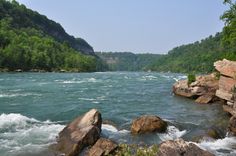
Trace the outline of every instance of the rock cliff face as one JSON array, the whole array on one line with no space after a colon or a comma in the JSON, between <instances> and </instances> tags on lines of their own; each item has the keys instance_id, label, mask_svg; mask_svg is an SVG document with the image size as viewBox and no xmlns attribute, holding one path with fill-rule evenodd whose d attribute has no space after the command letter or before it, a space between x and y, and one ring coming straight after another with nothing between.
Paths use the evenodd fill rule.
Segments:
<instances>
[{"instance_id":1,"label":"rock cliff face","mask_svg":"<svg viewBox=\"0 0 236 156\"><path fill-rule=\"evenodd\" d=\"M229 124L228 128L231 133L236 136L236 62L231 61L224 59L225 60L215 62L214 65L217 71L218 70L220 72L219 89L217 90L216 95L217 96L222 99L226 101L225 102L223 106L224 111L225 111L231 114L232 116L229 122Z\"/></svg>"},{"instance_id":2,"label":"rock cliff face","mask_svg":"<svg viewBox=\"0 0 236 156\"><path fill-rule=\"evenodd\" d=\"M236 76L236 62L231 61L224 59L225 60L215 62L214 65L217 71L218 70L220 73L219 88L216 92L216 96L217 96L220 98L225 100L226 101L224 107L223 105L224 110L228 112L232 115L235 116L236 114Z\"/></svg>"}]
</instances>

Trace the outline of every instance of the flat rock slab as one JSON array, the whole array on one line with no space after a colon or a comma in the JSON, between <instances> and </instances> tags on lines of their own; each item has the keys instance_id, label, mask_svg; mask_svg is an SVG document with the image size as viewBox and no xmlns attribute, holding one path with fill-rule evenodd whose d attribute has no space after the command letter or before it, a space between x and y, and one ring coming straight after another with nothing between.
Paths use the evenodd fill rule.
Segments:
<instances>
[{"instance_id":1,"label":"flat rock slab","mask_svg":"<svg viewBox=\"0 0 236 156\"><path fill-rule=\"evenodd\" d=\"M178 139L174 141L173 140L167 141L164 142L159 145L159 149L158 156L213 156L215 155L207 151L203 150L196 145L195 144L186 142L182 139Z\"/></svg>"},{"instance_id":2,"label":"flat rock slab","mask_svg":"<svg viewBox=\"0 0 236 156\"><path fill-rule=\"evenodd\" d=\"M60 151L62 153L66 156L77 156L81 152L83 148L93 144L100 138L102 120L101 115L96 109L93 109L86 113L82 116L78 117L65 127L59 134L58 142L56 145L56 150Z\"/></svg>"},{"instance_id":3,"label":"flat rock slab","mask_svg":"<svg viewBox=\"0 0 236 156\"><path fill-rule=\"evenodd\" d=\"M116 143L108 139L102 138L100 138L92 147L88 152L86 155L89 156L102 156L111 154L118 146Z\"/></svg>"},{"instance_id":4,"label":"flat rock slab","mask_svg":"<svg viewBox=\"0 0 236 156\"><path fill-rule=\"evenodd\" d=\"M136 119L132 122L131 129L131 133L134 134L140 134L154 132L158 132L162 133L166 131L167 127L167 122L163 121L160 117L152 115L145 115Z\"/></svg>"},{"instance_id":5,"label":"flat rock slab","mask_svg":"<svg viewBox=\"0 0 236 156\"><path fill-rule=\"evenodd\" d=\"M194 101L201 104L206 104L212 101L214 97L214 95L205 94L207 95L203 95L199 97Z\"/></svg>"}]
</instances>

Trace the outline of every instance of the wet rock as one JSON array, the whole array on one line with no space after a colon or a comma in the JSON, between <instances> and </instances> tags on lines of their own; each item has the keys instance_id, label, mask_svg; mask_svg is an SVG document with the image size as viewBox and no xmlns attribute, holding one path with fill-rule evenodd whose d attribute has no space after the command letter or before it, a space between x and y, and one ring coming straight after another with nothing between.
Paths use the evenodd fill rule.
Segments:
<instances>
[{"instance_id":1,"label":"wet rock","mask_svg":"<svg viewBox=\"0 0 236 156\"><path fill-rule=\"evenodd\" d=\"M209 129L207 132L207 136L208 136L214 139L218 139L223 138L219 135L221 134L215 129Z\"/></svg>"},{"instance_id":2,"label":"wet rock","mask_svg":"<svg viewBox=\"0 0 236 156\"><path fill-rule=\"evenodd\" d=\"M63 153L67 156L75 156L79 155L79 154L83 148L93 144L100 138L102 120L101 115L96 109L93 109L79 117L74 120L63 129L59 134L58 142L56 145L56 150L57 150Z\"/></svg>"},{"instance_id":3,"label":"wet rock","mask_svg":"<svg viewBox=\"0 0 236 156\"><path fill-rule=\"evenodd\" d=\"M89 156L103 156L111 154L118 146L116 143L108 139L102 138L100 138L92 147L88 152L86 155Z\"/></svg>"},{"instance_id":4,"label":"wet rock","mask_svg":"<svg viewBox=\"0 0 236 156\"><path fill-rule=\"evenodd\" d=\"M233 116L236 116L236 110L233 108L227 105L223 105L223 109L226 113L227 112Z\"/></svg>"},{"instance_id":5,"label":"wet rock","mask_svg":"<svg viewBox=\"0 0 236 156\"><path fill-rule=\"evenodd\" d=\"M214 95L204 94L206 95L203 95L199 97L194 101L201 104L206 104L212 101L214 97Z\"/></svg>"},{"instance_id":6,"label":"wet rock","mask_svg":"<svg viewBox=\"0 0 236 156\"><path fill-rule=\"evenodd\" d=\"M214 156L213 154L207 151L203 150L196 145L195 144L186 142L182 139L178 139L174 141L173 140L167 141L164 142L159 145L159 149L158 156Z\"/></svg>"},{"instance_id":7,"label":"wet rock","mask_svg":"<svg viewBox=\"0 0 236 156\"><path fill-rule=\"evenodd\" d=\"M218 70L221 74L222 75L226 75L224 76L230 77L236 79L236 63L235 61L231 61L224 59L222 61L218 61L214 63L214 65L217 71Z\"/></svg>"},{"instance_id":8,"label":"wet rock","mask_svg":"<svg viewBox=\"0 0 236 156\"><path fill-rule=\"evenodd\" d=\"M134 134L141 134L151 132L157 132L162 133L166 131L167 127L167 122L163 121L160 117L151 115L145 115L136 119L132 122L131 129L131 133Z\"/></svg>"},{"instance_id":9,"label":"wet rock","mask_svg":"<svg viewBox=\"0 0 236 156\"><path fill-rule=\"evenodd\" d=\"M229 124L229 129L235 137L236 135L236 117L234 116L233 115L230 119Z\"/></svg>"}]
</instances>

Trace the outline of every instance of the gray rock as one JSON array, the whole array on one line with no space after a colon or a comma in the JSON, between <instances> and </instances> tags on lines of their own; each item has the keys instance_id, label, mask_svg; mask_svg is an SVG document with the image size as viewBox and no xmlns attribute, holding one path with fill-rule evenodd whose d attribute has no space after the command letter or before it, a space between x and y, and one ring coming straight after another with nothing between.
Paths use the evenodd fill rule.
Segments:
<instances>
[{"instance_id":1,"label":"gray rock","mask_svg":"<svg viewBox=\"0 0 236 156\"><path fill-rule=\"evenodd\" d=\"M56 145L56 150L57 150L65 154L65 156L76 156L81 152L83 148L93 144L100 138L102 120L101 115L96 109L93 109L88 112L82 116L79 117L74 120L63 129L59 134L58 142Z\"/></svg>"},{"instance_id":2,"label":"gray rock","mask_svg":"<svg viewBox=\"0 0 236 156\"><path fill-rule=\"evenodd\" d=\"M207 151L203 150L196 145L195 144L186 142L182 139L178 139L174 141L173 140L167 141L164 142L160 144L159 149L158 156L214 156L213 154Z\"/></svg>"}]
</instances>

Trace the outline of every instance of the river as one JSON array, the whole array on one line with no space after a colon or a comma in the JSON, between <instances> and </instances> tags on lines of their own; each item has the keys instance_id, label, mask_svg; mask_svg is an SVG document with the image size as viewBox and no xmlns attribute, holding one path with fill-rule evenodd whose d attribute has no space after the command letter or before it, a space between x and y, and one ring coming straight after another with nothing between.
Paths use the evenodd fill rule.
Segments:
<instances>
[{"instance_id":1,"label":"river","mask_svg":"<svg viewBox=\"0 0 236 156\"><path fill-rule=\"evenodd\" d=\"M102 119L111 121L114 125L103 124L102 129L102 135L121 143L140 144L157 144L165 140L182 137L186 140L190 141L212 128L216 128L220 130L224 136L221 140L209 140L203 141L197 144L202 148L210 151L217 155L236 155L236 138L227 136L225 129L227 125L228 119L226 113L224 113L220 104L204 105L196 104L193 100L180 97L173 95L172 90L172 86L177 80L186 78L186 75L171 73L133 72L101 72L96 73L0 73L0 156L18 156L43 155L47 152L48 146L56 141L56 137L59 131L63 129L65 125L76 117L86 112L92 108L98 109L102 114ZM137 136L132 136L129 130L132 119L145 114L151 114L159 116L169 122L168 131L163 134L149 134Z\"/></svg>"}]
</instances>

